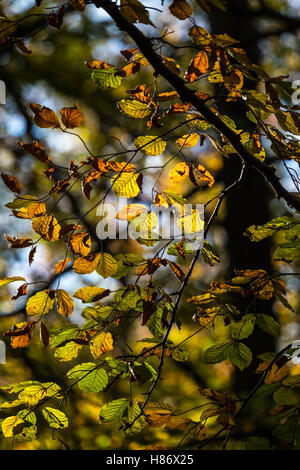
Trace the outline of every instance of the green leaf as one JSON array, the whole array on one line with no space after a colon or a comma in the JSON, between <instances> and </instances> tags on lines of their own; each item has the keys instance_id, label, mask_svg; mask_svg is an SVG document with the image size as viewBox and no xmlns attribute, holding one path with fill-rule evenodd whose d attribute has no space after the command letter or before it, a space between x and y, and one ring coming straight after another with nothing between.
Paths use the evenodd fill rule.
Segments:
<instances>
[{"instance_id":1,"label":"green leaf","mask_svg":"<svg viewBox=\"0 0 300 470\"><path fill-rule=\"evenodd\" d=\"M300 392L293 389L285 386L281 386L273 395L273 398L275 402L279 405L299 405L300 403Z\"/></svg>"},{"instance_id":2,"label":"green leaf","mask_svg":"<svg viewBox=\"0 0 300 470\"><path fill-rule=\"evenodd\" d=\"M238 341L242 339L246 338L251 335L254 329L255 323L255 315L251 314L246 314L239 322L233 323L230 326L230 333L232 338Z\"/></svg>"},{"instance_id":3,"label":"green leaf","mask_svg":"<svg viewBox=\"0 0 300 470\"><path fill-rule=\"evenodd\" d=\"M275 218L263 225L259 226L252 225L245 231L244 235L249 237L253 242L258 242L266 238L271 236L275 233L280 230L288 230L292 228L296 225L300 223L291 217L287 216L283 216L281 217Z\"/></svg>"},{"instance_id":4,"label":"green leaf","mask_svg":"<svg viewBox=\"0 0 300 470\"><path fill-rule=\"evenodd\" d=\"M172 351L171 356L173 359L179 362L186 362L189 358L189 352L181 346L179 346Z\"/></svg>"},{"instance_id":5,"label":"green leaf","mask_svg":"<svg viewBox=\"0 0 300 470\"><path fill-rule=\"evenodd\" d=\"M294 241L280 245L279 245L275 252L274 256L274 260L279 261L284 261L289 263L300 259L300 240L298 239Z\"/></svg>"},{"instance_id":6,"label":"green leaf","mask_svg":"<svg viewBox=\"0 0 300 470\"><path fill-rule=\"evenodd\" d=\"M143 103L137 100L123 99L117 103L117 105L120 111L130 117L138 119L142 119L149 115L151 111L151 107L146 103Z\"/></svg>"},{"instance_id":7,"label":"green leaf","mask_svg":"<svg viewBox=\"0 0 300 470\"><path fill-rule=\"evenodd\" d=\"M147 326L151 332L155 337L161 336L162 335L164 330L163 331L162 323L163 311L159 306L151 316L149 322L148 320Z\"/></svg>"},{"instance_id":8,"label":"green leaf","mask_svg":"<svg viewBox=\"0 0 300 470\"><path fill-rule=\"evenodd\" d=\"M212 363L212 364L221 362L227 359L228 353L228 349L232 343L228 342L223 342L225 343L220 343L213 346L207 349L204 354L204 361L207 363Z\"/></svg>"},{"instance_id":9,"label":"green leaf","mask_svg":"<svg viewBox=\"0 0 300 470\"><path fill-rule=\"evenodd\" d=\"M93 71L91 75L91 77L96 84L102 88L116 88L121 85L122 79L123 78L115 74L116 70L113 68L110 68L106 69L98 69Z\"/></svg>"},{"instance_id":10,"label":"green leaf","mask_svg":"<svg viewBox=\"0 0 300 470\"><path fill-rule=\"evenodd\" d=\"M279 335L280 331L280 325L269 315L262 314L258 314L256 320L257 325L263 330L268 333L274 336L275 336Z\"/></svg>"},{"instance_id":11,"label":"green leaf","mask_svg":"<svg viewBox=\"0 0 300 470\"><path fill-rule=\"evenodd\" d=\"M129 406L129 400L126 398L122 398L120 399L114 400L110 402L105 404L101 409L100 414L100 421L110 422L114 422L119 420L123 415L125 411Z\"/></svg>"},{"instance_id":12,"label":"green leaf","mask_svg":"<svg viewBox=\"0 0 300 470\"><path fill-rule=\"evenodd\" d=\"M13 282L20 281L26 281L25 278L17 276L13 276L15 277L3 278L5 279L0 279L0 287L7 285Z\"/></svg>"},{"instance_id":13,"label":"green leaf","mask_svg":"<svg viewBox=\"0 0 300 470\"><path fill-rule=\"evenodd\" d=\"M81 390L88 393L94 393L99 392L105 388L108 382L108 377L106 372L104 369L96 368L98 366L94 363L83 363L77 365L69 371L68 370L67 377L73 379L79 380L78 385Z\"/></svg>"},{"instance_id":14,"label":"green leaf","mask_svg":"<svg viewBox=\"0 0 300 470\"><path fill-rule=\"evenodd\" d=\"M252 360L252 353L251 351L245 344L241 343L231 343L228 349L228 357L232 362L235 365L241 370L245 369L247 367L251 364Z\"/></svg>"},{"instance_id":15,"label":"green leaf","mask_svg":"<svg viewBox=\"0 0 300 470\"><path fill-rule=\"evenodd\" d=\"M67 428L68 426L68 419L64 412L60 411L60 410L49 407L45 407L42 411L42 413L45 419L48 423L50 427L56 429L60 429Z\"/></svg>"}]
</instances>

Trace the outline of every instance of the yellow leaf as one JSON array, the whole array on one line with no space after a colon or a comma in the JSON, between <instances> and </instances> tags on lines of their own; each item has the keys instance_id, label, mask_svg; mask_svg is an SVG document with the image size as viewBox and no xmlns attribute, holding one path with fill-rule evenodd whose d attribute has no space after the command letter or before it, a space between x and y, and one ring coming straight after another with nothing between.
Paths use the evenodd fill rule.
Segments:
<instances>
[{"instance_id":1,"label":"yellow leaf","mask_svg":"<svg viewBox=\"0 0 300 470\"><path fill-rule=\"evenodd\" d=\"M214 182L215 182L214 178L210 173L204 166L200 165L196 168L193 168L192 174L190 174L191 181L197 186L200 187L210 186L209 187L213 186Z\"/></svg>"},{"instance_id":2,"label":"yellow leaf","mask_svg":"<svg viewBox=\"0 0 300 470\"><path fill-rule=\"evenodd\" d=\"M151 110L150 106L146 103L143 103L137 100L123 99L117 103L117 105L120 111L130 117L138 119L142 119L146 117L146 116L150 114Z\"/></svg>"},{"instance_id":3,"label":"yellow leaf","mask_svg":"<svg viewBox=\"0 0 300 470\"><path fill-rule=\"evenodd\" d=\"M56 290L56 295L57 309L60 314L66 317L68 317L72 314L74 307L74 302L70 295L64 290L60 289Z\"/></svg>"},{"instance_id":4,"label":"yellow leaf","mask_svg":"<svg viewBox=\"0 0 300 470\"><path fill-rule=\"evenodd\" d=\"M44 239L53 242L58 240L60 235L60 230L61 228L56 218L51 215L49 216L45 216L37 217L32 220L32 226L33 230L37 233Z\"/></svg>"},{"instance_id":5,"label":"yellow leaf","mask_svg":"<svg viewBox=\"0 0 300 470\"><path fill-rule=\"evenodd\" d=\"M91 341L90 345L90 349L92 354L95 359L99 358L103 353L113 350L113 340L112 336L110 332L105 333L97 334L96 334Z\"/></svg>"},{"instance_id":6,"label":"yellow leaf","mask_svg":"<svg viewBox=\"0 0 300 470\"><path fill-rule=\"evenodd\" d=\"M187 134L178 139L177 138L176 144L181 147L187 147L187 148L195 146L198 143L199 139L199 135L196 133L190 133L192 134Z\"/></svg>"},{"instance_id":7,"label":"yellow leaf","mask_svg":"<svg viewBox=\"0 0 300 470\"><path fill-rule=\"evenodd\" d=\"M178 183L181 182L189 176L189 166L188 164L184 162L180 162L173 167L169 174L169 176L170 180L174 183Z\"/></svg>"},{"instance_id":8,"label":"yellow leaf","mask_svg":"<svg viewBox=\"0 0 300 470\"><path fill-rule=\"evenodd\" d=\"M191 214L185 215L183 216L178 218L177 221L178 226L182 229L183 233L190 234L201 231L202 230L204 226L204 222L201 218L200 212L195 209L192 209Z\"/></svg>"},{"instance_id":9,"label":"yellow leaf","mask_svg":"<svg viewBox=\"0 0 300 470\"><path fill-rule=\"evenodd\" d=\"M104 278L110 277L111 276L116 273L117 269L117 262L114 258L113 256L108 253L100 253L99 256L99 261L98 265L96 269L98 273L99 274Z\"/></svg>"},{"instance_id":10,"label":"yellow leaf","mask_svg":"<svg viewBox=\"0 0 300 470\"><path fill-rule=\"evenodd\" d=\"M91 246L91 239L89 234L85 232L82 232L71 235L70 242L70 244L74 253L84 255L82 256L86 256L89 254Z\"/></svg>"},{"instance_id":11,"label":"yellow leaf","mask_svg":"<svg viewBox=\"0 0 300 470\"><path fill-rule=\"evenodd\" d=\"M98 264L99 260L99 253L95 254L91 254L84 258L80 257L76 259L73 265L73 271L79 274L89 274L93 272L96 268Z\"/></svg>"},{"instance_id":12,"label":"yellow leaf","mask_svg":"<svg viewBox=\"0 0 300 470\"><path fill-rule=\"evenodd\" d=\"M15 427L24 423L25 425L25 421L19 417L17 416L11 416L9 417L4 419L4 420L2 423L2 431L4 435L4 437L12 437L15 435L14 430Z\"/></svg>"},{"instance_id":13,"label":"yellow leaf","mask_svg":"<svg viewBox=\"0 0 300 470\"><path fill-rule=\"evenodd\" d=\"M119 175L115 175L111 180L111 185L112 189L116 196L121 196L129 198L135 197L140 192L140 188L138 183L140 176L138 173L124 172Z\"/></svg>"},{"instance_id":14,"label":"yellow leaf","mask_svg":"<svg viewBox=\"0 0 300 470\"><path fill-rule=\"evenodd\" d=\"M162 154L166 147L166 142L161 139L156 137L157 136L141 136L135 139L135 146L138 148L143 147L141 150L148 155L155 156Z\"/></svg>"},{"instance_id":15,"label":"yellow leaf","mask_svg":"<svg viewBox=\"0 0 300 470\"><path fill-rule=\"evenodd\" d=\"M166 199L161 193L157 193L154 200L154 204L159 206L160 207L164 207L168 208L169 207L168 203Z\"/></svg>"},{"instance_id":16,"label":"yellow leaf","mask_svg":"<svg viewBox=\"0 0 300 470\"><path fill-rule=\"evenodd\" d=\"M43 290L30 297L26 305L26 313L29 315L37 315L35 316L43 315L49 312L53 306L54 300L50 298L48 294L50 292L47 290Z\"/></svg>"},{"instance_id":17,"label":"yellow leaf","mask_svg":"<svg viewBox=\"0 0 300 470\"><path fill-rule=\"evenodd\" d=\"M13 276L15 277L10 277L2 279L0 279L0 287L4 286L5 285L9 284L16 281L25 281L25 278L17 276Z\"/></svg>"},{"instance_id":18,"label":"yellow leaf","mask_svg":"<svg viewBox=\"0 0 300 470\"><path fill-rule=\"evenodd\" d=\"M143 212L147 210L147 209L144 205L140 204L131 204L127 206L126 206L119 211L116 216L117 219L130 221L136 217Z\"/></svg>"},{"instance_id":19,"label":"yellow leaf","mask_svg":"<svg viewBox=\"0 0 300 470\"><path fill-rule=\"evenodd\" d=\"M24 403L30 406L35 406L42 399L47 395L46 390L42 385L33 385L26 388L22 391L19 393L18 398L20 400Z\"/></svg>"},{"instance_id":20,"label":"yellow leaf","mask_svg":"<svg viewBox=\"0 0 300 470\"><path fill-rule=\"evenodd\" d=\"M100 287L92 286L90 287L84 287L77 290L73 296L76 298L81 299L83 303L89 303L94 302L105 296L109 294L111 292L107 289L102 288Z\"/></svg>"}]
</instances>

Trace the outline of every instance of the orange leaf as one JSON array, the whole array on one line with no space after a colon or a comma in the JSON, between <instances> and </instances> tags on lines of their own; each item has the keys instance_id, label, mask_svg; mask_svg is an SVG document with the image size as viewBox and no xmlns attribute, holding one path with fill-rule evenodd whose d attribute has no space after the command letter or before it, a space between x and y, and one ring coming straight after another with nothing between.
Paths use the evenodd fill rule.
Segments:
<instances>
[{"instance_id":1,"label":"orange leaf","mask_svg":"<svg viewBox=\"0 0 300 470\"><path fill-rule=\"evenodd\" d=\"M70 258L66 258L56 263L55 268L55 273L58 274L62 273L67 265L71 260Z\"/></svg>"},{"instance_id":2,"label":"orange leaf","mask_svg":"<svg viewBox=\"0 0 300 470\"><path fill-rule=\"evenodd\" d=\"M41 146L37 140L35 140L31 143L18 142L18 145L33 156L37 158L39 160L43 162L50 162L50 158L46 153L45 149Z\"/></svg>"},{"instance_id":3,"label":"orange leaf","mask_svg":"<svg viewBox=\"0 0 300 470\"><path fill-rule=\"evenodd\" d=\"M84 232L82 232L71 235L70 242L70 244L74 253L83 255L84 256L88 255L90 251L91 245L91 239L89 234Z\"/></svg>"},{"instance_id":4,"label":"orange leaf","mask_svg":"<svg viewBox=\"0 0 300 470\"><path fill-rule=\"evenodd\" d=\"M209 64L208 63L208 57L205 51L200 51L192 60L188 67L188 68L184 76L186 80L187 80L191 83L192 83L203 74L207 72Z\"/></svg>"}]
</instances>

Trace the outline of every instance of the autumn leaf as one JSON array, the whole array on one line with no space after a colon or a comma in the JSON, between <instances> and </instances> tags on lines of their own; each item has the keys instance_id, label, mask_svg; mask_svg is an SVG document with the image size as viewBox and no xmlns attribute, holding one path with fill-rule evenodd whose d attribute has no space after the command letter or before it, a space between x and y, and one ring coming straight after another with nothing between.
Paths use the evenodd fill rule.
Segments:
<instances>
[{"instance_id":1,"label":"autumn leaf","mask_svg":"<svg viewBox=\"0 0 300 470\"><path fill-rule=\"evenodd\" d=\"M83 287L76 291L74 295L72 295L76 298L81 299L83 303L88 303L95 302L109 295L110 294L110 290L99 287Z\"/></svg>"},{"instance_id":2,"label":"autumn leaf","mask_svg":"<svg viewBox=\"0 0 300 470\"><path fill-rule=\"evenodd\" d=\"M91 239L89 234L84 232L80 232L78 233L72 234L70 240L70 244L72 249L75 254L80 254L84 256L86 256L89 254L91 246Z\"/></svg>"},{"instance_id":3,"label":"autumn leaf","mask_svg":"<svg viewBox=\"0 0 300 470\"><path fill-rule=\"evenodd\" d=\"M36 326L36 322L24 322L14 325L10 330L3 333L4 337L5 336L11 337L11 345L14 349L19 348L27 347L29 344L31 340L33 332L34 327Z\"/></svg>"},{"instance_id":4,"label":"autumn leaf","mask_svg":"<svg viewBox=\"0 0 300 470\"><path fill-rule=\"evenodd\" d=\"M26 306L26 313L29 315L33 315L37 316L44 315L50 311L52 309L54 301L53 298L49 298L49 290L42 290L44 291L40 291L28 299Z\"/></svg>"},{"instance_id":5,"label":"autumn leaf","mask_svg":"<svg viewBox=\"0 0 300 470\"><path fill-rule=\"evenodd\" d=\"M71 260L70 258L66 258L56 263L55 268L55 273L58 274L62 273L65 269L67 265Z\"/></svg>"},{"instance_id":6,"label":"autumn leaf","mask_svg":"<svg viewBox=\"0 0 300 470\"><path fill-rule=\"evenodd\" d=\"M73 264L73 271L79 274L87 274L91 273L97 268L100 257L99 253L95 253L97 254L91 254L86 257L80 257L75 260Z\"/></svg>"},{"instance_id":7,"label":"autumn leaf","mask_svg":"<svg viewBox=\"0 0 300 470\"><path fill-rule=\"evenodd\" d=\"M59 128L60 126L58 119L55 113L52 109L46 107L39 104L33 103L29 103L28 105L34 114L33 120L37 126L41 127L42 128Z\"/></svg>"},{"instance_id":8,"label":"autumn leaf","mask_svg":"<svg viewBox=\"0 0 300 470\"><path fill-rule=\"evenodd\" d=\"M114 176L111 181L111 186L113 191L116 196L121 196L129 198L135 197L140 191L140 187L139 183L141 178L140 174L136 173L126 172L125 171L119 175Z\"/></svg>"},{"instance_id":9,"label":"autumn leaf","mask_svg":"<svg viewBox=\"0 0 300 470\"><path fill-rule=\"evenodd\" d=\"M31 143L18 142L18 145L33 156L39 160L43 162L49 163L50 162L50 158L47 154L44 148L40 144L37 140L35 140Z\"/></svg>"},{"instance_id":10,"label":"autumn leaf","mask_svg":"<svg viewBox=\"0 0 300 470\"><path fill-rule=\"evenodd\" d=\"M199 139L199 134L195 133L190 133L192 134L187 134L176 140L176 144L180 147L188 148L193 147L198 143Z\"/></svg>"},{"instance_id":11,"label":"autumn leaf","mask_svg":"<svg viewBox=\"0 0 300 470\"><path fill-rule=\"evenodd\" d=\"M173 167L169 174L169 176L170 180L174 183L179 183L186 179L189 176L190 168L188 164L184 162L180 162Z\"/></svg>"},{"instance_id":12,"label":"autumn leaf","mask_svg":"<svg viewBox=\"0 0 300 470\"><path fill-rule=\"evenodd\" d=\"M104 278L106 278L112 276L117 270L117 262L113 256L108 253L101 253L100 252L98 260L99 259L98 265L96 269L98 273L99 274Z\"/></svg>"},{"instance_id":13,"label":"autumn leaf","mask_svg":"<svg viewBox=\"0 0 300 470\"><path fill-rule=\"evenodd\" d=\"M74 308L74 302L72 298L68 292L62 289L58 289L55 294L56 301L57 305L57 311L62 315L67 318L71 315L72 315Z\"/></svg>"},{"instance_id":14,"label":"autumn leaf","mask_svg":"<svg viewBox=\"0 0 300 470\"><path fill-rule=\"evenodd\" d=\"M86 5L85 0L69 0L69 2L75 9L79 11L83 11L84 10Z\"/></svg>"},{"instance_id":15,"label":"autumn leaf","mask_svg":"<svg viewBox=\"0 0 300 470\"><path fill-rule=\"evenodd\" d=\"M153 24L149 18L149 13L144 6L139 0L121 0L121 12L129 22L133 23L137 22L145 24L153 25Z\"/></svg>"},{"instance_id":16,"label":"autumn leaf","mask_svg":"<svg viewBox=\"0 0 300 470\"><path fill-rule=\"evenodd\" d=\"M5 185L13 192L19 194L22 192L22 186L16 177L9 175L3 172L1 173L1 177Z\"/></svg>"},{"instance_id":17,"label":"autumn leaf","mask_svg":"<svg viewBox=\"0 0 300 470\"><path fill-rule=\"evenodd\" d=\"M113 350L113 340L112 336L110 332L106 332L108 333L98 333L94 334L90 343L90 349L92 354L95 359L97 359L104 353Z\"/></svg>"},{"instance_id":18,"label":"autumn leaf","mask_svg":"<svg viewBox=\"0 0 300 470\"><path fill-rule=\"evenodd\" d=\"M126 206L119 211L116 216L117 219L130 221L136 217L143 212L147 210L146 206L139 204L131 204L127 206Z\"/></svg>"},{"instance_id":19,"label":"autumn leaf","mask_svg":"<svg viewBox=\"0 0 300 470\"><path fill-rule=\"evenodd\" d=\"M37 217L32 220L32 227L34 231L40 235L44 239L53 242L58 240L60 235L60 226L58 223L57 219L51 215L49 216L45 216Z\"/></svg>"},{"instance_id":20,"label":"autumn leaf","mask_svg":"<svg viewBox=\"0 0 300 470\"><path fill-rule=\"evenodd\" d=\"M157 136L141 136L135 139L135 146L139 149L141 150L148 155L155 156L162 154L166 147L166 142L161 139L156 137Z\"/></svg>"},{"instance_id":21,"label":"autumn leaf","mask_svg":"<svg viewBox=\"0 0 300 470\"><path fill-rule=\"evenodd\" d=\"M184 76L186 80L187 80L191 83L192 83L203 74L207 72L209 65L208 61L208 57L205 51L200 51L192 60L188 67L188 68Z\"/></svg>"},{"instance_id":22,"label":"autumn leaf","mask_svg":"<svg viewBox=\"0 0 300 470\"><path fill-rule=\"evenodd\" d=\"M31 246L33 243L33 241L31 239L27 238L23 238L11 237L6 234L5 233L5 237L8 242L9 249L10 248L23 248Z\"/></svg>"},{"instance_id":23,"label":"autumn leaf","mask_svg":"<svg viewBox=\"0 0 300 470\"><path fill-rule=\"evenodd\" d=\"M62 118L62 121L66 128L72 129L80 126L81 123L84 118L84 114L78 109L76 104L75 103L74 107L65 107L59 110Z\"/></svg>"},{"instance_id":24,"label":"autumn leaf","mask_svg":"<svg viewBox=\"0 0 300 470\"><path fill-rule=\"evenodd\" d=\"M189 174L190 179L195 186L204 188L208 186L208 187L212 187L215 181L214 178L204 166L200 165L199 164L197 168L190 165L190 169Z\"/></svg>"},{"instance_id":25,"label":"autumn leaf","mask_svg":"<svg viewBox=\"0 0 300 470\"><path fill-rule=\"evenodd\" d=\"M172 4L168 7L173 15L177 18L181 20L184 20L189 17L193 15L193 9L191 5L185 0L173 0Z\"/></svg>"}]
</instances>

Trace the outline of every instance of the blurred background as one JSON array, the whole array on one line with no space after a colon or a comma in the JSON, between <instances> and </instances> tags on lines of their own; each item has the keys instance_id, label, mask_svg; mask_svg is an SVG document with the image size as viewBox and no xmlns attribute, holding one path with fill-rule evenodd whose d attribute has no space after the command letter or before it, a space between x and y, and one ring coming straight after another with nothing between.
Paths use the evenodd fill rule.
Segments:
<instances>
[{"instance_id":1,"label":"blurred background","mask_svg":"<svg viewBox=\"0 0 300 470\"><path fill-rule=\"evenodd\" d=\"M95 59L117 64L124 63L120 51L134 46L115 26L105 13L91 5L83 13L73 12L67 15L60 30L50 27L39 32L25 44L33 52L29 56L12 46L0 45L0 77L6 84L7 100L5 105L0 105L0 164L2 171L17 176L26 190L24 194L45 195L52 185L42 173L46 166L27 154L17 145L18 141L28 142L38 138L56 164L68 167L71 159L78 163L87 157L86 149L77 137L53 130L41 129L33 124L27 102L36 102L56 110L76 103L86 116L78 132L96 155L107 154L122 150L121 145L131 147L136 137L145 133L142 122L124 117L116 109L116 101L126 97L126 89L133 88L139 83L153 84L152 67L143 67L141 74L127 78L118 89L100 90L92 80L85 62ZM239 41L253 61L265 67L271 76L289 75L290 80L300 79L300 0L228 0L226 13L214 7L209 16L193 1L196 22L213 33L227 33ZM280 236L254 244L242 236L247 226L262 224L274 217L291 213L290 209L284 204L272 199L273 195L257 172L249 173L246 183L226 199L208 238L221 255L221 263L212 267L199 261L185 295L185 299L208 286L210 281L226 279L233 275L234 268L251 268L292 271L292 267L272 262L272 254ZM199 386L213 387L220 391L233 390L241 394L257 382L253 366L240 373L227 361L214 365L202 364L201 357L206 348L224 338L224 326L217 324L214 329L205 330L185 343L191 357L187 363L170 362L153 400L171 403L176 409L185 410L201 404ZM72 449L142 449L154 443L166 448L176 446L182 437L181 433L147 427L141 434L127 436L114 425L99 425L99 409L108 396L88 394L73 389L68 400L68 413L72 418L63 438ZM13 218L5 205L14 198L0 181L1 210L0 265L1 277L20 275L31 281L46 280L54 273L55 263L64 257L65 249L63 243L53 246L45 242L39 243L34 263L28 267L28 250L9 250L3 234L31 236L31 221ZM73 365L56 363L51 352L44 350L37 336L27 349L12 350L7 341L7 362L0 366L0 385L32 378L45 382L52 380L63 386L65 372ZM204 203L235 180L239 172L239 162L224 158L207 142L189 153L190 161L201 163L215 176L216 183L211 189L195 191L190 183L171 184L167 170L162 173L158 187L172 189L190 197L193 203ZM288 299L295 313L269 301L258 301L257 310L263 313L275 312L282 327L282 334L277 342L264 333L256 334L255 345L250 338L247 344L258 353L277 349L299 338L299 280L287 277ZM151 1L151 20L158 27L139 25L148 35L157 37L169 30L168 42L182 44L188 39L186 24L167 14L169 2ZM255 433L271 434L274 417L267 417L268 403L262 397L254 408L248 407L237 435L227 448ZM0 328L2 332L24 319L24 300L10 301L16 288L8 286L1 289ZM79 218L93 203L82 197L80 185L75 185L56 207L56 217L60 220L67 217ZM60 288L73 291L84 285L98 285L112 290L123 286L119 279L104 280L96 274L80 276L70 271L61 276ZM47 0L38 9L34 0L2 0L0 6L9 18L21 17L42 12L62 2ZM135 252L150 257L154 250L131 241L113 240L107 242L106 248L110 253ZM36 441L15 443L15 449L60 449L60 444L45 428ZM183 300L181 304L182 338L191 335L198 327L193 323L194 307ZM166 45L161 53L174 57L184 72L194 53L183 49L174 50ZM47 317L47 325L51 328L68 322L83 323L79 300L72 317L67 320L54 313ZM150 203L153 185L158 173L154 170L148 170L138 202ZM177 280L167 277L163 268L157 275L160 283L171 293L178 288ZM282 165L269 151L268 156L282 175L287 189L295 190ZM128 384L123 382L109 390L110 400L128 394ZM85 219L86 227L93 234L98 220L95 208ZM146 327L142 328L137 324L128 331L128 338L145 336ZM227 114L234 113L238 129L243 127L243 114L227 105ZM212 85L200 81L199 91L214 93ZM96 197L105 191L105 183L98 183L92 192ZM196 410L186 415L197 420L201 411ZM292 363L293 372L300 373L300 365ZM2 438L0 449L5 449L10 445ZM80 362L92 359L83 353ZM175 329L170 338L176 340L178 333ZM53 178L59 179L61 175L57 169ZM168 159L167 153L158 163ZM168 125L175 119L170 115ZM37 17L33 16L28 21L36 21ZM212 419L211 433L215 425ZM95 244L100 242L94 237Z\"/></svg>"}]
</instances>

